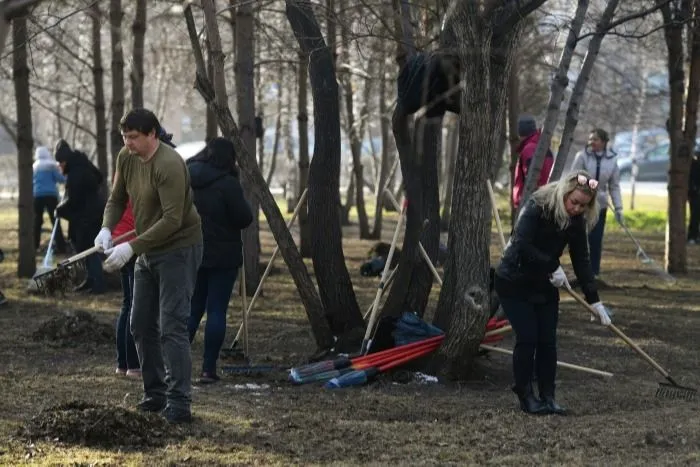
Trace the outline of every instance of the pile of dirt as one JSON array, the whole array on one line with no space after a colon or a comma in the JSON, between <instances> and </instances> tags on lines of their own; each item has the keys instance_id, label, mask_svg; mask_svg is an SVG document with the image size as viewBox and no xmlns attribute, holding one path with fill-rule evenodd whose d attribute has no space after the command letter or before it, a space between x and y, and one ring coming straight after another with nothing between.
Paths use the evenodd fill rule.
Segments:
<instances>
[{"instance_id":1,"label":"pile of dirt","mask_svg":"<svg viewBox=\"0 0 700 467\"><path fill-rule=\"evenodd\" d=\"M113 326L100 322L93 316L90 313L80 310L70 312L66 312L50 319L41 324L39 328L32 334L32 338L36 341L46 341L61 347L75 347L80 345L91 344L97 345L112 344L114 340L114 330Z\"/></svg>"},{"instance_id":2,"label":"pile of dirt","mask_svg":"<svg viewBox=\"0 0 700 467\"><path fill-rule=\"evenodd\" d=\"M162 446L175 429L169 425L165 419L156 414L146 414L127 410L121 407L100 405L81 401L74 401L46 409L30 419L18 430L18 435L30 441L41 439L61 443L106 448L156 446Z\"/></svg>"}]
</instances>

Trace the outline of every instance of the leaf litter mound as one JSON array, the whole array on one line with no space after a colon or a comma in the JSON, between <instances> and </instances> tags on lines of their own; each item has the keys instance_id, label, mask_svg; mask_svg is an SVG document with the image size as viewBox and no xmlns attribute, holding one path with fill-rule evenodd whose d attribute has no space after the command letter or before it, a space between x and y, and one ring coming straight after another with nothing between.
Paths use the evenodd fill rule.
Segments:
<instances>
[{"instance_id":1,"label":"leaf litter mound","mask_svg":"<svg viewBox=\"0 0 700 467\"><path fill-rule=\"evenodd\" d=\"M114 340L114 331L113 326L99 321L92 315L86 311L78 310L65 312L42 323L38 329L32 334L32 338L36 341L46 341L61 347L74 347L87 344L97 345L112 344Z\"/></svg>"},{"instance_id":2,"label":"leaf litter mound","mask_svg":"<svg viewBox=\"0 0 700 467\"><path fill-rule=\"evenodd\" d=\"M164 418L156 414L131 411L121 407L96 404L77 400L46 409L30 419L18 430L18 435L30 441L45 440L66 444L105 448L128 447L152 447L163 446L176 429L168 424Z\"/></svg>"}]
</instances>

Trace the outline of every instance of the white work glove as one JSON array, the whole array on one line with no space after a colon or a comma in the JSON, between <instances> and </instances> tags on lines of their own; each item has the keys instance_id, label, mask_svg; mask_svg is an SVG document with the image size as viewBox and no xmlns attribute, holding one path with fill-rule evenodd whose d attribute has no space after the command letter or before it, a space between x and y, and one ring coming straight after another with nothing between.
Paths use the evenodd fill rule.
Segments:
<instances>
[{"instance_id":1,"label":"white work glove","mask_svg":"<svg viewBox=\"0 0 700 467\"><path fill-rule=\"evenodd\" d=\"M621 225L625 225L625 223L623 214L623 210L621 207L620 209L616 209L614 215L617 222Z\"/></svg>"},{"instance_id":2,"label":"white work glove","mask_svg":"<svg viewBox=\"0 0 700 467\"><path fill-rule=\"evenodd\" d=\"M601 302L597 302L591 305L594 310L598 316L602 325L607 326L611 324L611 320L607 310Z\"/></svg>"},{"instance_id":3,"label":"white work glove","mask_svg":"<svg viewBox=\"0 0 700 467\"><path fill-rule=\"evenodd\" d=\"M130 260L134 253L132 247L127 241L105 251L105 254L109 255L104 263L104 270L108 272L112 272L120 269Z\"/></svg>"},{"instance_id":4,"label":"white work glove","mask_svg":"<svg viewBox=\"0 0 700 467\"><path fill-rule=\"evenodd\" d=\"M94 241L94 245L97 247L101 247L104 252L112 247L112 237L111 232L107 227L103 227L95 238Z\"/></svg>"},{"instance_id":5,"label":"white work glove","mask_svg":"<svg viewBox=\"0 0 700 467\"><path fill-rule=\"evenodd\" d=\"M550 281L555 287L559 288L569 284L566 274L561 266L560 266L551 274Z\"/></svg>"}]
</instances>

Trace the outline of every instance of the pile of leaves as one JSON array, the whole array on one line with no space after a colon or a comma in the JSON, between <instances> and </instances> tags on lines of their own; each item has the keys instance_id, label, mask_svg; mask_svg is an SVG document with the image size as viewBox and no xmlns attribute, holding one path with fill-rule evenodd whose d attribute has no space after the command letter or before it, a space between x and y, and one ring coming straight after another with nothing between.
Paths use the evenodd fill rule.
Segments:
<instances>
[{"instance_id":1,"label":"pile of leaves","mask_svg":"<svg viewBox=\"0 0 700 467\"><path fill-rule=\"evenodd\" d=\"M39 328L32 334L32 338L36 341L46 341L61 347L74 347L87 344L100 345L113 343L114 339L114 330L113 326L99 321L89 313L81 310L66 312L50 319L41 324Z\"/></svg>"},{"instance_id":2,"label":"pile of leaves","mask_svg":"<svg viewBox=\"0 0 700 467\"><path fill-rule=\"evenodd\" d=\"M164 418L156 414L147 414L128 410L121 407L95 404L77 400L46 409L30 419L18 430L18 435L30 441L45 440L67 444L106 448L133 447L151 447L164 445L169 436L174 433L175 428L171 427Z\"/></svg>"}]
</instances>

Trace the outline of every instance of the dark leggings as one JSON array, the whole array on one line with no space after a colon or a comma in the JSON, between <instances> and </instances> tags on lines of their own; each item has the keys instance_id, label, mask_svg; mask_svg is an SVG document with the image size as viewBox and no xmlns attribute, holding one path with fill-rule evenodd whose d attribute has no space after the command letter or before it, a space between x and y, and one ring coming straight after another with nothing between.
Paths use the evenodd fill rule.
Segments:
<instances>
[{"instance_id":1,"label":"dark leggings","mask_svg":"<svg viewBox=\"0 0 700 467\"><path fill-rule=\"evenodd\" d=\"M533 370L536 371L540 397L549 396L554 397L557 356L557 347L556 334L558 319L558 300L550 301L540 304L529 303L527 300L500 296L502 307L514 330L516 338L516 342L513 354L513 368L516 392L525 393L532 382Z\"/></svg>"}]
</instances>

